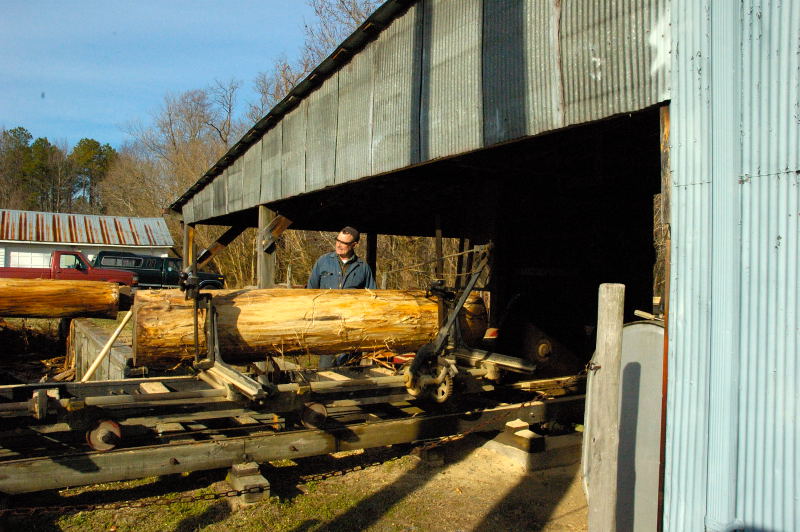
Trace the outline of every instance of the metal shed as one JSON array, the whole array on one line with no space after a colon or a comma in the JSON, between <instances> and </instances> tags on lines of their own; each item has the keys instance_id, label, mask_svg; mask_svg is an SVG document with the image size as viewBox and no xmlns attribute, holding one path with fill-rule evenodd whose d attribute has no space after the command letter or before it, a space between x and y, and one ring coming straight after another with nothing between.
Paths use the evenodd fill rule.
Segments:
<instances>
[{"instance_id":1,"label":"metal shed","mask_svg":"<svg viewBox=\"0 0 800 532\"><path fill-rule=\"evenodd\" d=\"M172 237L163 218L141 218L9 210L0 210L0 266L48 267L50 254L55 250L75 250L84 252L91 258L101 250L110 249L148 254L165 255L175 246Z\"/></svg>"},{"instance_id":2,"label":"metal shed","mask_svg":"<svg viewBox=\"0 0 800 532\"><path fill-rule=\"evenodd\" d=\"M617 281L628 286L626 315L649 304L653 291L653 195L662 209L669 245L667 425L662 528L666 530L800 529L798 386L800 380L797 273L800 201L800 3L747 0L738 3L678 0L553 1L389 0L171 206L190 224L259 224L268 209L289 216L298 228L335 230L343 225L341 215L366 232L431 235L438 216L445 234L496 242L493 305L532 301L526 317L580 350L580 329L591 323L597 282Z\"/></svg>"}]
</instances>

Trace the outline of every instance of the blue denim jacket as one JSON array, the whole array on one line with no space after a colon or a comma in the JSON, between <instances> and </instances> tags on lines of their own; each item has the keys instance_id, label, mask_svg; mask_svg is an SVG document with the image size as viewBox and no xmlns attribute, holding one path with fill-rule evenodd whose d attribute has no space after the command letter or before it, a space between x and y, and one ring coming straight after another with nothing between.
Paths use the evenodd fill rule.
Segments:
<instances>
[{"instance_id":1,"label":"blue denim jacket","mask_svg":"<svg viewBox=\"0 0 800 532\"><path fill-rule=\"evenodd\" d=\"M376 289L376 284L371 269L363 260L356 256L348 262L344 274L342 272L341 261L335 252L329 252L319 258L313 268L306 288L337 289L346 289L363 288Z\"/></svg>"}]
</instances>

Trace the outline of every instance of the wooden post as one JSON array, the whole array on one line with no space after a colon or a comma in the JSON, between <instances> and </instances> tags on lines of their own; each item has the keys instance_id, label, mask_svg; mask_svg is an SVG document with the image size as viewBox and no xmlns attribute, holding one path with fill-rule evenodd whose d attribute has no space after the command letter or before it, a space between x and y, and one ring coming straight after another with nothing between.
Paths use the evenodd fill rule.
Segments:
<instances>
[{"instance_id":1,"label":"wooden post","mask_svg":"<svg viewBox=\"0 0 800 532\"><path fill-rule=\"evenodd\" d=\"M658 510L657 531L661 532L663 527L666 448L667 401L668 379L668 368L669 324L671 241L670 218L671 203L670 122L669 105L660 108L660 132L661 172L661 223L664 228L664 282L661 303L664 321L664 347L662 365L662 399L660 432L661 430L658 500Z\"/></svg>"},{"instance_id":2,"label":"wooden post","mask_svg":"<svg viewBox=\"0 0 800 532\"><path fill-rule=\"evenodd\" d=\"M182 256L183 260L183 267L186 268L191 265L195 257L194 245L195 231L194 225L185 223L183 225L183 252Z\"/></svg>"},{"instance_id":3,"label":"wooden post","mask_svg":"<svg viewBox=\"0 0 800 532\"><path fill-rule=\"evenodd\" d=\"M589 445L588 503L589 507L588 522L590 532L612 532L616 530L617 502L617 480L619 433L620 373L624 300L625 287L621 284L601 284L599 290L596 352L593 358L594 383L591 391L596 393L590 398L591 408L588 413L591 441L584 441L584 445Z\"/></svg>"},{"instance_id":4,"label":"wooden post","mask_svg":"<svg viewBox=\"0 0 800 532\"><path fill-rule=\"evenodd\" d=\"M257 256L257 284L258 288L270 288L274 287L275 263L275 253L266 253L260 248L256 250ZM258 205L258 230L260 235L264 232L269 224L275 217L275 213L270 210L264 205Z\"/></svg>"},{"instance_id":5,"label":"wooden post","mask_svg":"<svg viewBox=\"0 0 800 532\"><path fill-rule=\"evenodd\" d=\"M436 280L443 280L444 278L443 242L442 223L440 214L435 214L435 252L436 256L435 273Z\"/></svg>"},{"instance_id":6,"label":"wooden post","mask_svg":"<svg viewBox=\"0 0 800 532\"><path fill-rule=\"evenodd\" d=\"M366 260L367 264L370 268L373 274L373 277L377 279L377 272L376 268L377 256L377 233L373 232L367 233L367 241Z\"/></svg>"},{"instance_id":7,"label":"wooden post","mask_svg":"<svg viewBox=\"0 0 800 532\"><path fill-rule=\"evenodd\" d=\"M464 277L464 262L462 253L464 252L465 248L465 239L461 237L458 242L458 253L456 269L454 286L456 291L458 291L463 283L461 282Z\"/></svg>"}]
</instances>

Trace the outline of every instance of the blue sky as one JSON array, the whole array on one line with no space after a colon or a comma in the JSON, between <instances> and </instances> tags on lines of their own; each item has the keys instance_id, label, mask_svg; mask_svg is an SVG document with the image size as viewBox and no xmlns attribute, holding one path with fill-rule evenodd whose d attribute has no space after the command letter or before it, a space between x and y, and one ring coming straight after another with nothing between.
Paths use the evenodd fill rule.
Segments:
<instances>
[{"instance_id":1,"label":"blue sky","mask_svg":"<svg viewBox=\"0 0 800 532\"><path fill-rule=\"evenodd\" d=\"M72 1L0 0L0 128L25 127L35 137L47 137L51 142L66 141L69 147L85 136L118 147L127 140L125 125L136 121L147 123L160 106L165 95L208 86L216 80L242 80L240 106L255 98L251 80L261 71L266 71L279 56L296 57L303 42L303 23L312 21L313 14L303 0L164 0L158 1L80 0Z\"/></svg>"}]
</instances>

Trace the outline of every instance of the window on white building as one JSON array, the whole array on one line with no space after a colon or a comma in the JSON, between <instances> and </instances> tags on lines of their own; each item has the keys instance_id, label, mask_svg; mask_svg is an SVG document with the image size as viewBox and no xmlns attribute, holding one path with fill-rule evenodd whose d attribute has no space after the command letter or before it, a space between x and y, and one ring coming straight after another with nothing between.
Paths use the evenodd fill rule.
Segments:
<instances>
[{"instance_id":1,"label":"window on white building","mask_svg":"<svg viewBox=\"0 0 800 532\"><path fill-rule=\"evenodd\" d=\"M39 268L48 268L50 265L50 253L15 251L11 251L9 255L9 266L12 267Z\"/></svg>"}]
</instances>

